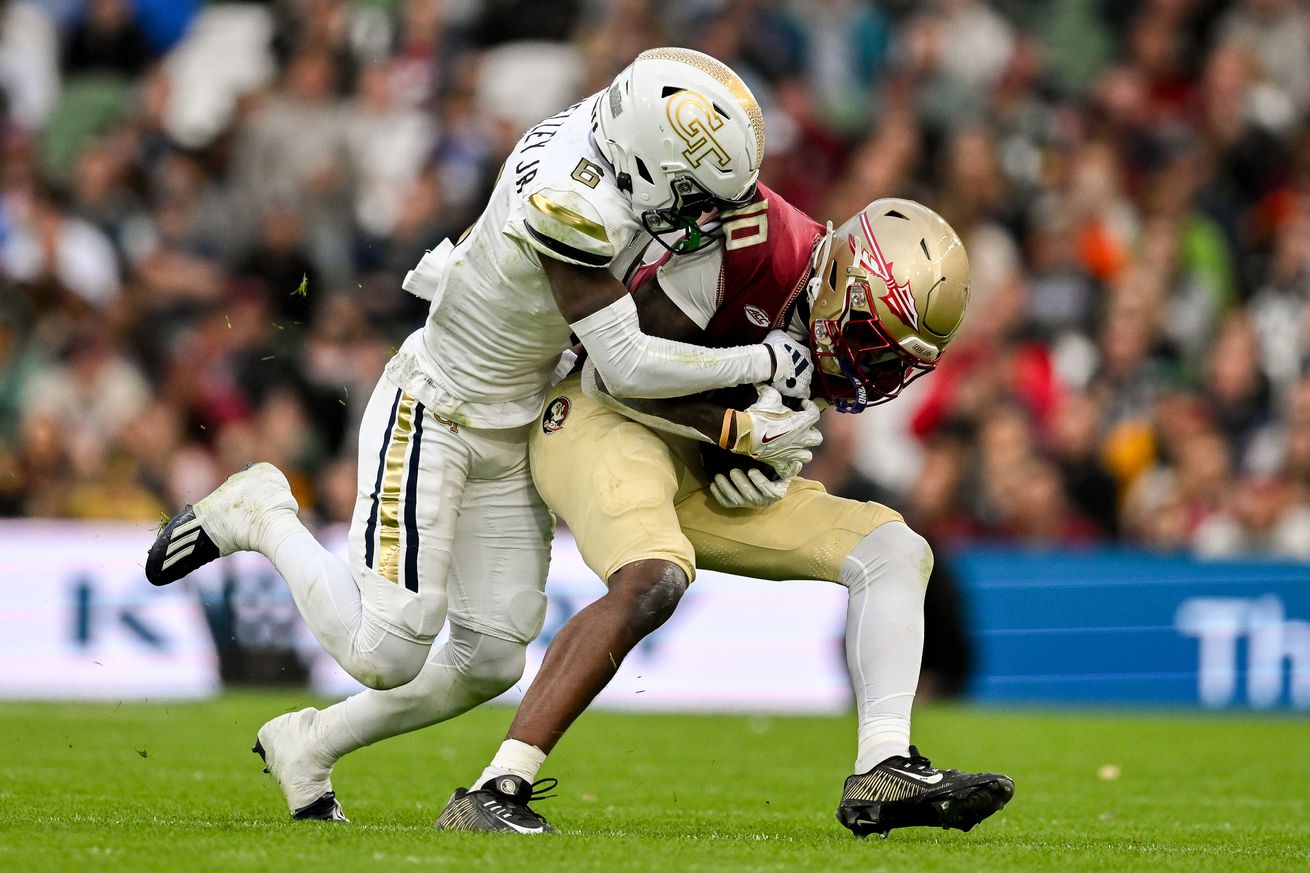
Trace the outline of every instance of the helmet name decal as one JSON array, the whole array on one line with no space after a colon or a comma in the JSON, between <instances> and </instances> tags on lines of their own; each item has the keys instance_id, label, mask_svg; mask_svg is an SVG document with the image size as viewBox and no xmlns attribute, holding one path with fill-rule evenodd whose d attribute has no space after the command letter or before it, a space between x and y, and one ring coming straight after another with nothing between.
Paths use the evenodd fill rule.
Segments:
<instances>
[{"instance_id":1,"label":"helmet name decal","mask_svg":"<svg viewBox=\"0 0 1310 873\"><path fill-rule=\"evenodd\" d=\"M854 236L848 237L848 242L860 266L883 281L888 293L879 298L906 326L919 331L919 317L908 283L898 283L895 279L892 268L893 264L886 260L874 235L866 213L861 213L860 220L864 235L868 243L868 249L859 247Z\"/></svg>"},{"instance_id":2,"label":"helmet name decal","mask_svg":"<svg viewBox=\"0 0 1310 873\"><path fill-rule=\"evenodd\" d=\"M714 137L713 132L723 127L724 121L715 111L710 101L697 92L685 90L672 95L666 103L667 117L673 129L686 145L682 154L692 168L698 168L706 158L712 157L720 168L727 168L733 160L728 152Z\"/></svg>"}]
</instances>

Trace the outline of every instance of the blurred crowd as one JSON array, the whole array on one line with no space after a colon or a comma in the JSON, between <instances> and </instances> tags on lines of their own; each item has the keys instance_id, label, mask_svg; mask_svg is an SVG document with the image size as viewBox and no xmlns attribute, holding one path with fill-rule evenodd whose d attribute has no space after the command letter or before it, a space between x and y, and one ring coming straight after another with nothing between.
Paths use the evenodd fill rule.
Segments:
<instances>
[{"instance_id":1,"label":"blurred crowd","mask_svg":"<svg viewBox=\"0 0 1310 873\"><path fill-rule=\"evenodd\" d=\"M0 0L0 515L158 519L257 456L286 469L304 508L321 522L348 521L355 494L355 424L384 362L425 311L399 284L424 251L476 219L503 157L524 127L606 84L642 48L684 44L721 58L745 77L766 110L768 145L763 180L819 220L841 221L878 196L910 196L938 209L965 239L974 271L970 314L941 367L895 402L856 416L826 415L826 442L810 473L838 492L888 501L938 543L979 538L1065 547L1111 541L1216 556L1251 553L1310 558L1310 3L1303 0L808 0L275 0L259 3L182 0Z\"/></svg>"}]
</instances>

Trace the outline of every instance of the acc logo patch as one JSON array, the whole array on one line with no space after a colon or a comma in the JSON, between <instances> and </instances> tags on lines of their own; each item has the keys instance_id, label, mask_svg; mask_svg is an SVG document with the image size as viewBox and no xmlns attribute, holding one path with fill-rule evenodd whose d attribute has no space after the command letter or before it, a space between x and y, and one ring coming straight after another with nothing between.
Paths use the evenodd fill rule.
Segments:
<instances>
[{"instance_id":1,"label":"acc logo patch","mask_svg":"<svg viewBox=\"0 0 1310 873\"><path fill-rule=\"evenodd\" d=\"M759 327L770 327L770 320L768 314L761 309L753 305L747 304L744 308L744 313L749 321Z\"/></svg>"},{"instance_id":2,"label":"acc logo patch","mask_svg":"<svg viewBox=\"0 0 1310 873\"><path fill-rule=\"evenodd\" d=\"M566 419L571 409L571 405L568 399L562 395L549 402L543 415L542 422L543 433L550 434L562 430Z\"/></svg>"}]
</instances>

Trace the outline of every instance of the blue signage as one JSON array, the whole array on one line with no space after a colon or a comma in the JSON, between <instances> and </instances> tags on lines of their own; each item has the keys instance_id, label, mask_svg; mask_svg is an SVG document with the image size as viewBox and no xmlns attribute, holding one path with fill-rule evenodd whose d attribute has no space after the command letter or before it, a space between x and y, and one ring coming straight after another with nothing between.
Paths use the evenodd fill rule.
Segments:
<instances>
[{"instance_id":1,"label":"blue signage","mask_svg":"<svg viewBox=\"0 0 1310 873\"><path fill-rule=\"evenodd\" d=\"M1054 551L972 548L956 555L952 563L960 576L970 632L978 655L970 695L991 702L1119 703L1263 708L1280 707L1310 710L1310 565L1267 561L1210 561L1124 550Z\"/></svg>"}]
</instances>

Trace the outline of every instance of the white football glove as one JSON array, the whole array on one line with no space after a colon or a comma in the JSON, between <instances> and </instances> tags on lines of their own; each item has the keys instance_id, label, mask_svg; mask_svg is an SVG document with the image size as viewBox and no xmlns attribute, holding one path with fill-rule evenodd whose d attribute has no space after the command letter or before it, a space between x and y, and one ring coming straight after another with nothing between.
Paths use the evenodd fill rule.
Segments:
<instances>
[{"instance_id":1,"label":"white football glove","mask_svg":"<svg viewBox=\"0 0 1310 873\"><path fill-rule=\"evenodd\" d=\"M810 396L811 381L813 376L813 365L808 347L803 343L794 339L784 331L775 329L769 332L762 342L771 350L775 364L775 371L769 385L784 395L807 400Z\"/></svg>"},{"instance_id":2,"label":"white football glove","mask_svg":"<svg viewBox=\"0 0 1310 873\"><path fill-rule=\"evenodd\" d=\"M767 506L781 499L788 491L791 479L787 477L777 481L770 480L763 471L756 468L745 469L737 468L725 473L716 474L709 486L710 493L722 506L732 509L755 508Z\"/></svg>"},{"instance_id":3,"label":"white football glove","mask_svg":"<svg viewBox=\"0 0 1310 873\"><path fill-rule=\"evenodd\" d=\"M749 456L768 464L785 477L795 475L803 465L812 459L811 448L822 443L822 434L816 429L821 410L811 401L805 399L800 410L793 410L784 405L780 394L770 386L756 386L759 396L756 402L738 415L738 438L731 451Z\"/></svg>"}]
</instances>

